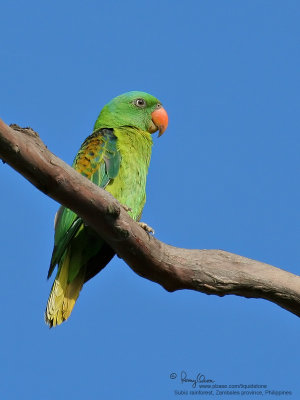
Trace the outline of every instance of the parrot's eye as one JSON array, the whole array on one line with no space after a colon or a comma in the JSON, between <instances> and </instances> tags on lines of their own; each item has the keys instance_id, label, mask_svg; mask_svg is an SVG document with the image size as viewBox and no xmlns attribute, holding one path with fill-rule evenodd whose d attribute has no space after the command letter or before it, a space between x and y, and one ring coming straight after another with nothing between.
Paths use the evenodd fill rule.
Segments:
<instances>
[{"instance_id":1,"label":"parrot's eye","mask_svg":"<svg viewBox=\"0 0 300 400\"><path fill-rule=\"evenodd\" d=\"M135 100L134 99L134 103L137 107L141 108L145 108L146 106L146 102L143 98L139 98Z\"/></svg>"}]
</instances>

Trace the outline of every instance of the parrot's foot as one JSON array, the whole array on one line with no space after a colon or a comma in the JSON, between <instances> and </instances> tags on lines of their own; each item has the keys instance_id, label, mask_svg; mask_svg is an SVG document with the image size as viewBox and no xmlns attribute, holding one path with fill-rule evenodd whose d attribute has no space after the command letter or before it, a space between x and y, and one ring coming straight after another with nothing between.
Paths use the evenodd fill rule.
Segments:
<instances>
[{"instance_id":1,"label":"parrot's foot","mask_svg":"<svg viewBox=\"0 0 300 400\"><path fill-rule=\"evenodd\" d=\"M132 209L126 205L125 204L121 204L121 205L126 212L128 212L132 211Z\"/></svg>"},{"instance_id":2,"label":"parrot's foot","mask_svg":"<svg viewBox=\"0 0 300 400\"><path fill-rule=\"evenodd\" d=\"M155 233L154 229L145 223L143 222L138 222L138 223L146 232L154 234Z\"/></svg>"}]
</instances>

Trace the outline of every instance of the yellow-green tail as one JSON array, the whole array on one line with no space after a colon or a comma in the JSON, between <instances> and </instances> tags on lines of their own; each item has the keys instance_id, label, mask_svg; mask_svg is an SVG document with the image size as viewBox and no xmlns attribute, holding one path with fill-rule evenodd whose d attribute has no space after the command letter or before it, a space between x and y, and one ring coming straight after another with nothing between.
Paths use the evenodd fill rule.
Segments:
<instances>
[{"instance_id":1,"label":"yellow-green tail","mask_svg":"<svg viewBox=\"0 0 300 400\"><path fill-rule=\"evenodd\" d=\"M83 285L85 273L85 268L81 269L76 277L72 282L68 282L69 268L70 257L68 252L67 252L54 282L49 296L45 313L45 322L51 327L58 325L69 318Z\"/></svg>"}]
</instances>

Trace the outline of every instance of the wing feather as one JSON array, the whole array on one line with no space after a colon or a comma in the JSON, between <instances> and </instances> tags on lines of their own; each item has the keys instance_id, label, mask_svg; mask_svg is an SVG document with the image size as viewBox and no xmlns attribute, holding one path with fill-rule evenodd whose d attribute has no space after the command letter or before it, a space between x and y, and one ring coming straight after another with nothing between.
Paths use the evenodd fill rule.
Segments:
<instances>
[{"instance_id":1,"label":"wing feather","mask_svg":"<svg viewBox=\"0 0 300 400\"><path fill-rule=\"evenodd\" d=\"M105 128L93 132L83 143L73 163L73 168L100 187L105 188L109 182L117 176L119 171L121 160L121 156L117 146L117 138L114 134L114 130ZM71 241L79 231L83 224L82 219L69 209L61 206L56 216L55 227L55 242L49 269L48 278L50 277L55 267L61 260Z\"/></svg>"}]
</instances>

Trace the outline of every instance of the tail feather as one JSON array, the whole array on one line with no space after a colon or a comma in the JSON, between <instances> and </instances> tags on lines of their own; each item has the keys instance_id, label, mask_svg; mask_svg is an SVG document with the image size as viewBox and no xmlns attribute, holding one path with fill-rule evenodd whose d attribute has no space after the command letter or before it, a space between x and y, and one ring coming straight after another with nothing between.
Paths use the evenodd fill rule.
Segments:
<instances>
[{"instance_id":1,"label":"tail feather","mask_svg":"<svg viewBox=\"0 0 300 400\"><path fill-rule=\"evenodd\" d=\"M85 272L85 268L81 269L76 277L72 282L68 282L69 268L70 257L68 251L65 257L54 282L49 296L45 313L45 320L50 328L60 324L67 319L70 315L84 283Z\"/></svg>"},{"instance_id":2,"label":"tail feather","mask_svg":"<svg viewBox=\"0 0 300 400\"><path fill-rule=\"evenodd\" d=\"M82 268L79 272L75 279L67 285L66 290L64 297L62 309L63 316L63 320L64 320L68 319L72 311L76 301L78 297L84 283L85 273L85 268Z\"/></svg>"}]
</instances>

